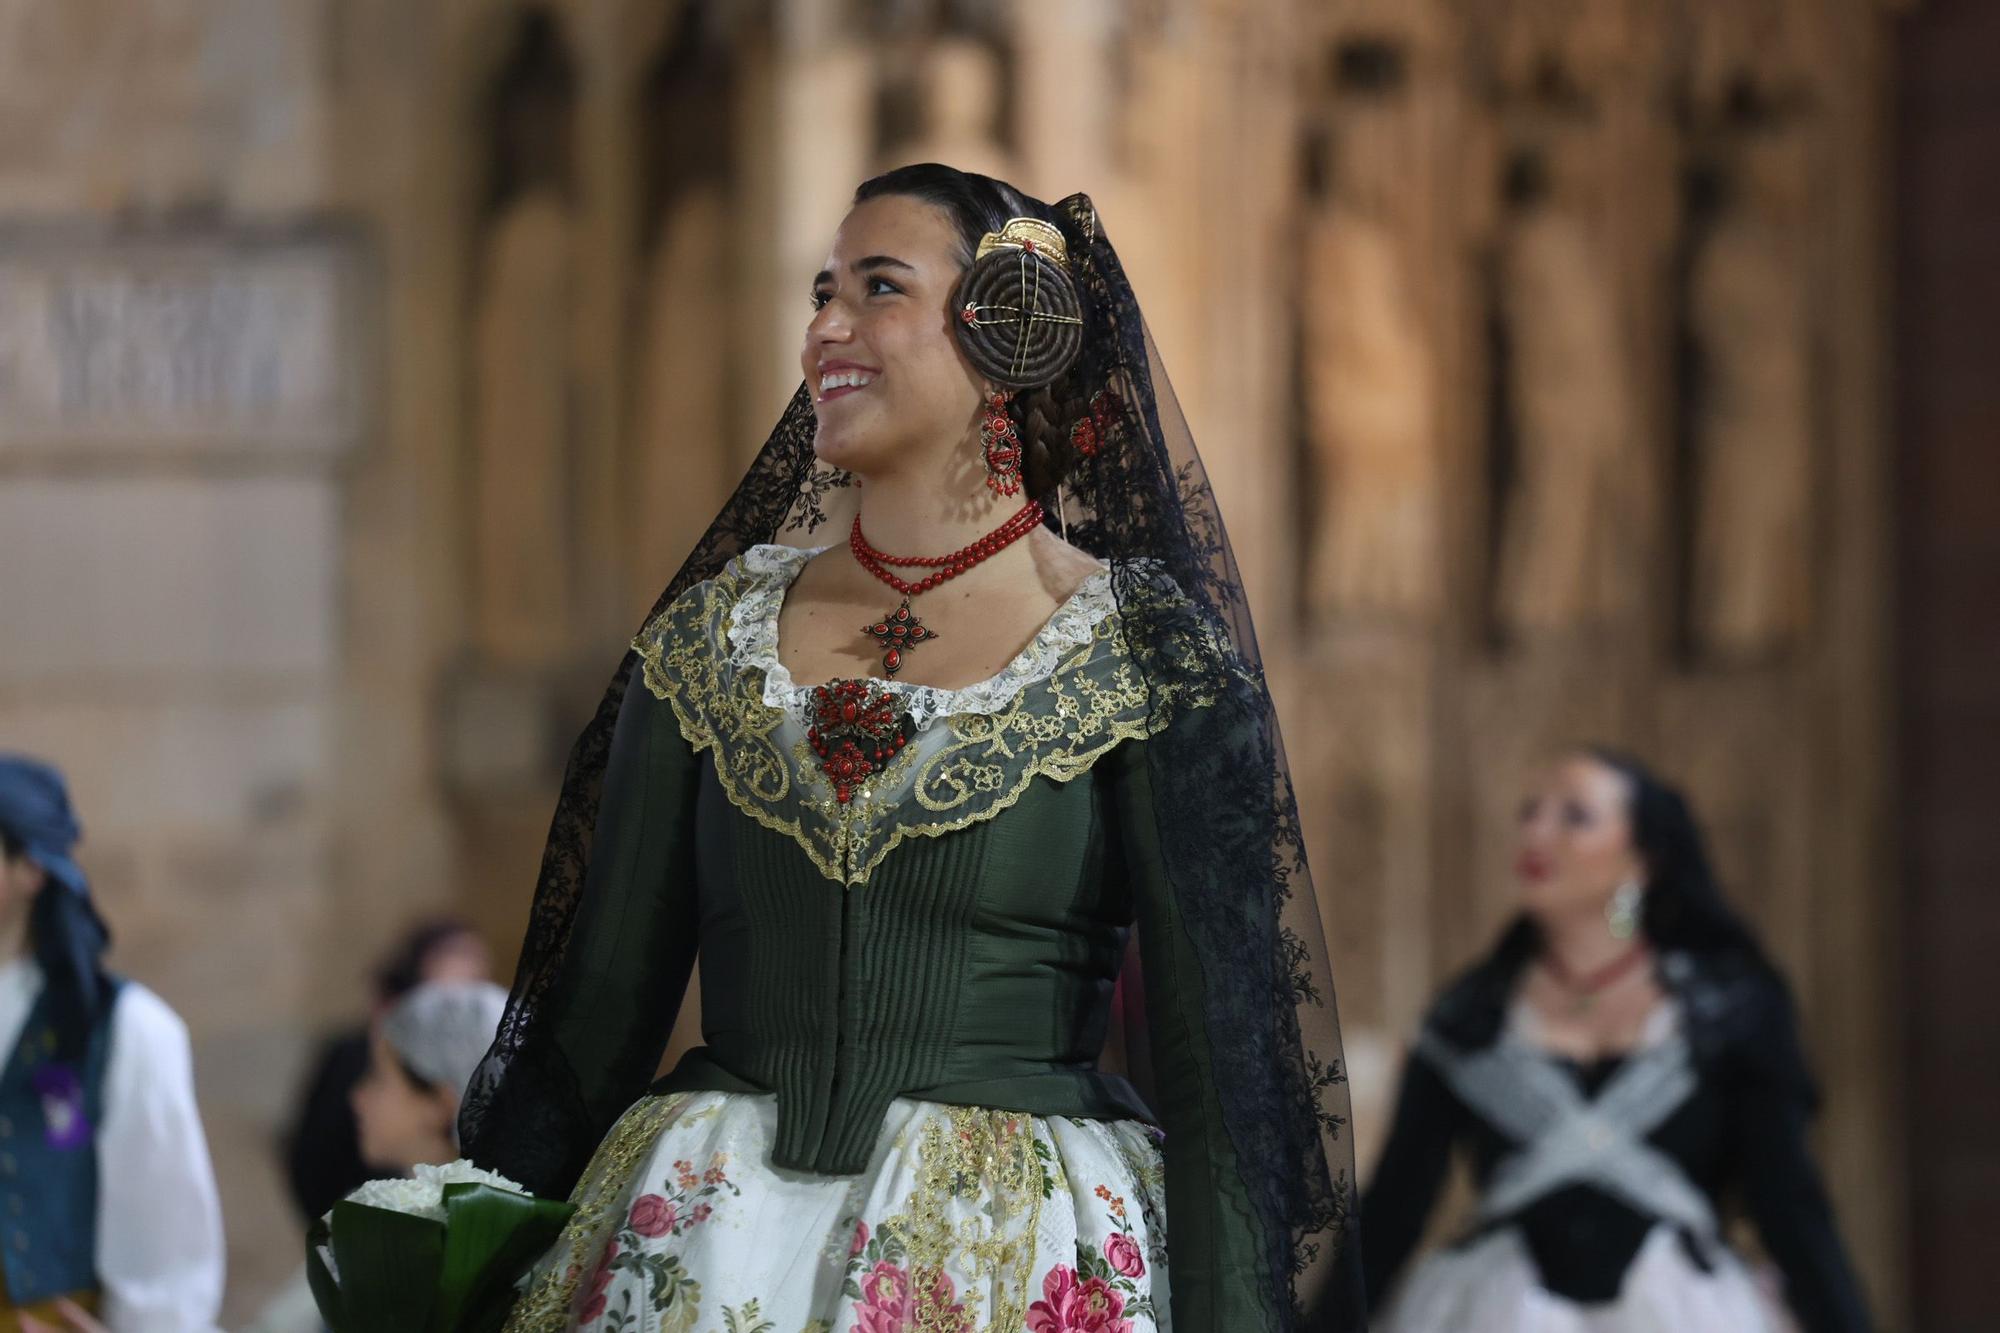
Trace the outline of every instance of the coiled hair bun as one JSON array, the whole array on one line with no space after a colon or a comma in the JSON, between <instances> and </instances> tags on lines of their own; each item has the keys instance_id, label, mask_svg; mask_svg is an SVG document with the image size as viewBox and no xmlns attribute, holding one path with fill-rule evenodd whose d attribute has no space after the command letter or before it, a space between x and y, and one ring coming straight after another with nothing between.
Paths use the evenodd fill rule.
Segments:
<instances>
[{"instance_id":1,"label":"coiled hair bun","mask_svg":"<svg viewBox=\"0 0 2000 1333\"><path fill-rule=\"evenodd\" d=\"M972 368L996 385L1019 390L1050 385L1074 364L1082 348L1084 320L1080 296L1066 266L1066 242L1057 227L1038 219L1018 217L983 237L976 257L959 282L954 299L959 340Z\"/></svg>"}]
</instances>

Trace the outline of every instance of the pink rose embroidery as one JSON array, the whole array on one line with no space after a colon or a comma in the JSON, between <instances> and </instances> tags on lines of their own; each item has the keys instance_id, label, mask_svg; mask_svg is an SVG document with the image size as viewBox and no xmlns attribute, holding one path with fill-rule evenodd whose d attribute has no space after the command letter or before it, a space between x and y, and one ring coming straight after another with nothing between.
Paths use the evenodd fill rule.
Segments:
<instances>
[{"instance_id":1,"label":"pink rose embroidery","mask_svg":"<svg viewBox=\"0 0 2000 1333\"><path fill-rule=\"evenodd\" d=\"M1033 1303L1027 1311L1026 1322L1030 1333L1132 1333L1132 1322L1122 1314L1124 1298L1101 1278L1093 1277L1079 1283L1075 1268L1058 1265L1043 1279L1044 1299Z\"/></svg>"},{"instance_id":2,"label":"pink rose embroidery","mask_svg":"<svg viewBox=\"0 0 2000 1333\"><path fill-rule=\"evenodd\" d=\"M1131 1234L1117 1233L1107 1238L1104 1247L1104 1255L1107 1262L1114 1271L1127 1278L1137 1278L1145 1273L1145 1264L1140 1247Z\"/></svg>"},{"instance_id":3,"label":"pink rose embroidery","mask_svg":"<svg viewBox=\"0 0 2000 1333\"><path fill-rule=\"evenodd\" d=\"M673 1230L677 1219L677 1207L658 1194L641 1196L633 1205L628 1224L631 1230L641 1236L652 1238L662 1236Z\"/></svg>"},{"instance_id":4,"label":"pink rose embroidery","mask_svg":"<svg viewBox=\"0 0 2000 1333\"><path fill-rule=\"evenodd\" d=\"M907 1275L897 1266L886 1261L879 1261L859 1282L862 1300L853 1306L857 1321L857 1333L904 1333L909 1324L909 1285Z\"/></svg>"},{"instance_id":5,"label":"pink rose embroidery","mask_svg":"<svg viewBox=\"0 0 2000 1333\"><path fill-rule=\"evenodd\" d=\"M922 1311L917 1310L908 1274L890 1262L880 1260L859 1282L863 1300L853 1306L857 1321L855 1333L908 1333L917 1328L921 1314L923 1329L967 1330L970 1325L962 1304L952 1302L956 1290L950 1278L940 1272L932 1283Z\"/></svg>"},{"instance_id":6,"label":"pink rose embroidery","mask_svg":"<svg viewBox=\"0 0 2000 1333\"><path fill-rule=\"evenodd\" d=\"M859 1221L856 1226L851 1245L849 1259L858 1256L864 1250L868 1242L870 1233L868 1226L865 1221Z\"/></svg>"}]
</instances>

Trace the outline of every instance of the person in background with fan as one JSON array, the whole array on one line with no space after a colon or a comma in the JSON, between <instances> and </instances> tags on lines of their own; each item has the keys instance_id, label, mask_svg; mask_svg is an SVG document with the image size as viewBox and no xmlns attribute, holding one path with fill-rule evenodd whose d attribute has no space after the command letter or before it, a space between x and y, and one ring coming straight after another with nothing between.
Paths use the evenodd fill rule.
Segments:
<instances>
[{"instance_id":1,"label":"person in background with fan","mask_svg":"<svg viewBox=\"0 0 2000 1333\"><path fill-rule=\"evenodd\" d=\"M1715 1333L1780 1333L1793 1318L1808 1333L1861 1333L1869 1320L1805 1138L1816 1099L1787 986L1716 886L1701 834L1684 799L1633 758L1594 747L1565 755L1536 780L1520 810L1516 873L1523 911L1489 956L1444 990L1427 1017L1406 1070L1390 1137L1362 1204L1368 1297L1388 1333L1641 1333L1687 1329ZM1467 1151L1479 1190L1471 1232L1395 1285L1437 1199L1455 1146ZM1781 1300L1767 1294L1722 1240L1722 1201L1739 1198L1783 1278Z\"/></svg>"}]
</instances>

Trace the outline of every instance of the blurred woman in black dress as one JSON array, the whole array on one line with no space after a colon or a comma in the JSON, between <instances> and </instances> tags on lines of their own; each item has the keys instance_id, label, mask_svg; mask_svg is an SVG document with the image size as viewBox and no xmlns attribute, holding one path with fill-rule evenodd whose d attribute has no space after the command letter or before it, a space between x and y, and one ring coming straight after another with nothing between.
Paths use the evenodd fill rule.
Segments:
<instances>
[{"instance_id":1,"label":"blurred woman in black dress","mask_svg":"<svg viewBox=\"0 0 2000 1333\"><path fill-rule=\"evenodd\" d=\"M1788 989L1750 932L1719 895L1697 825L1682 797L1630 758L1594 748L1564 756L1534 783L1521 809L1516 870L1523 912L1485 959L1445 989L1427 1016L1405 1073L1390 1139L1362 1204L1368 1300L1389 1333L1475 1329L1527 1333L1762 1333L1794 1322L1809 1333L1851 1333L1870 1325L1805 1136L1816 1101ZM1449 1249L1425 1259L1397 1286L1443 1184L1454 1146L1467 1151L1479 1195L1471 1228ZM1721 1214L1740 1202L1783 1278L1781 1295L1767 1291L1722 1241Z\"/></svg>"}]
</instances>

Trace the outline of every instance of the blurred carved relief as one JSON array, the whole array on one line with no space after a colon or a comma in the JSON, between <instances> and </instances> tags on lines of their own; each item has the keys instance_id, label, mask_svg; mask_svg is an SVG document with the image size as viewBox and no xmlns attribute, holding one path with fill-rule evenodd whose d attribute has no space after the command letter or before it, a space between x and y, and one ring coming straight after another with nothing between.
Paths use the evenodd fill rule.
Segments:
<instances>
[{"instance_id":1,"label":"blurred carved relief","mask_svg":"<svg viewBox=\"0 0 2000 1333\"><path fill-rule=\"evenodd\" d=\"M730 228L735 82L728 52L697 22L692 11L650 71L640 102L635 141L645 195L636 345L633 362L635 401L629 467L633 611L644 612L675 572L722 504L736 478L730 398L735 389L733 340L717 334L734 303L736 254Z\"/></svg>"},{"instance_id":2,"label":"blurred carved relief","mask_svg":"<svg viewBox=\"0 0 2000 1333\"><path fill-rule=\"evenodd\" d=\"M1800 635L1810 615L1810 504L1815 433L1809 264L1812 207L1810 143L1799 117L1744 85L1724 104L1705 170L1694 177L1693 226L1684 293L1689 461L1693 490L1688 630L1697 656L1709 661L1747 661L1781 652Z\"/></svg>"},{"instance_id":3,"label":"blurred carved relief","mask_svg":"<svg viewBox=\"0 0 2000 1333\"><path fill-rule=\"evenodd\" d=\"M1492 287L1498 435L1511 443L1509 476L1500 500L1495 620L1510 636L1564 628L1604 618L1636 601L1629 556L1640 496L1646 487L1617 277L1597 215L1607 183L1599 160L1593 99L1576 76L1551 57L1539 64L1507 113L1506 150Z\"/></svg>"},{"instance_id":4,"label":"blurred carved relief","mask_svg":"<svg viewBox=\"0 0 2000 1333\"><path fill-rule=\"evenodd\" d=\"M890 147L881 167L934 161L1011 182L1017 179L1020 167L1000 138L1000 110L1004 104L1005 74L1000 55L988 42L972 36L948 35L922 44L912 68L911 81L890 104L908 109L914 123L885 126Z\"/></svg>"},{"instance_id":5,"label":"blurred carved relief","mask_svg":"<svg viewBox=\"0 0 2000 1333\"><path fill-rule=\"evenodd\" d=\"M496 665L530 668L553 666L575 647L569 616L573 559L571 478L573 306L577 280L577 220L571 186L574 78L556 23L537 9L520 26L517 42L497 82L492 106L495 147L490 208L479 238L474 269L471 383L474 496L475 642Z\"/></svg>"},{"instance_id":6,"label":"blurred carved relief","mask_svg":"<svg viewBox=\"0 0 2000 1333\"><path fill-rule=\"evenodd\" d=\"M1306 591L1310 613L1320 623L1342 614L1376 612L1426 614L1436 610L1441 590L1436 401L1439 390L1410 228L1414 103L1406 49L1385 39L1344 42L1335 53L1334 87L1312 168L1301 245L1300 310L1302 404L1313 486Z\"/></svg>"},{"instance_id":7,"label":"blurred carved relief","mask_svg":"<svg viewBox=\"0 0 2000 1333\"><path fill-rule=\"evenodd\" d=\"M314 235L280 235L239 228L167 237L62 236L50 231L0 236L0 445L144 444L150 450L221 444L291 450L347 445L361 426L359 360L354 344L360 315L357 252L353 236L330 230Z\"/></svg>"}]
</instances>

